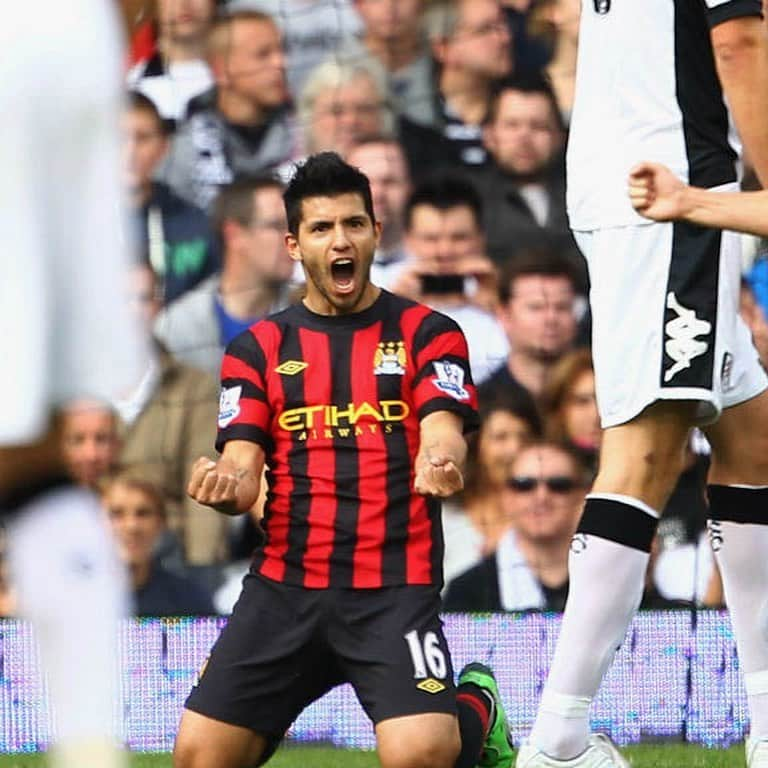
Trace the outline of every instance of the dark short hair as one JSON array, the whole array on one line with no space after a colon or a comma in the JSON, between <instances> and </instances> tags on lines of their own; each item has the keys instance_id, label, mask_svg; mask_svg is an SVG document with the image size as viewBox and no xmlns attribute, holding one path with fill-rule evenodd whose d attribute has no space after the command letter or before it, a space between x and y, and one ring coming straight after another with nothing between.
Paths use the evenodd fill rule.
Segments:
<instances>
[{"instance_id":1,"label":"dark short hair","mask_svg":"<svg viewBox=\"0 0 768 768\"><path fill-rule=\"evenodd\" d=\"M551 249L541 247L518 250L502 267L498 282L498 299L501 304L506 304L512 296L514 283L518 278L526 276L537 275L552 277L561 277L567 279L575 293L579 291L580 284L576 269L571 259Z\"/></svg>"},{"instance_id":2,"label":"dark short hair","mask_svg":"<svg viewBox=\"0 0 768 768\"><path fill-rule=\"evenodd\" d=\"M375 218L369 180L362 172L347 163L336 152L322 152L309 156L303 163L296 165L296 170L283 194L289 231L296 237L302 217L302 204L305 199L316 197L335 197L345 194L360 194L365 208L373 224Z\"/></svg>"},{"instance_id":3,"label":"dark short hair","mask_svg":"<svg viewBox=\"0 0 768 768\"><path fill-rule=\"evenodd\" d=\"M128 91L125 98L125 111L131 111L144 112L150 116L156 124L159 131L165 136L168 132L168 127L154 102L144 94L138 91Z\"/></svg>"},{"instance_id":4,"label":"dark short hair","mask_svg":"<svg viewBox=\"0 0 768 768\"><path fill-rule=\"evenodd\" d=\"M275 188L282 193L283 185L277 178L269 175L240 176L229 184L221 187L212 208L211 219L216 229L221 232L223 226L226 221L234 221L244 227L251 226L254 216L254 194L262 189Z\"/></svg>"},{"instance_id":5,"label":"dark short hair","mask_svg":"<svg viewBox=\"0 0 768 768\"><path fill-rule=\"evenodd\" d=\"M460 176L449 174L444 174L426 178L417 185L406 202L404 213L404 222L406 230L410 230L412 225L413 211L417 206L426 205L444 211L460 207L470 207L479 230L483 225L483 206L481 198L475 187L468 181Z\"/></svg>"},{"instance_id":6,"label":"dark short hair","mask_svg":"<svg viewBox=\"0 0 768 768\"><path fill-rule=\"evenodd\" d=\"M548 79L543 75L535 73L526 73L519 75L513 75L499 80L494 83L488 104L488 108L483 123L487 125L496 119L500 100L504 93L511 91L522 93L528 95L540 95L548 101L552 115L557 127L560 131L565 132L566 128L555 93Z\"/></svg>"}]
</instances>

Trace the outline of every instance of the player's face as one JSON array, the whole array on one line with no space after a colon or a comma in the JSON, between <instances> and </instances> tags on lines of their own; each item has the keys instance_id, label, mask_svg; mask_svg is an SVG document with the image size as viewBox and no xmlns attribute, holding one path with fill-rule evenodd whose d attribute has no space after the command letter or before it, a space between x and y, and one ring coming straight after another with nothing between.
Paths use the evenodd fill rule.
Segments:
<instances>
[{"instance_id":1,"label":"player's face","mask_svg":"<svg viewBox=\"0 0 768 768\"><path fill-rule=\"evenodd\" d=\"M349 153L348 162L362 171L369 179L374 208L383 228L385 239L388 228L398 232L402 231L403 212L410 190L410 179L404 155L398 147L388 143L377 144L369 143L358 146Z\"/></svg>"},{"instance_id":2,"label":"player's face","mask_svg":"<svg viewBox=\"0 0 768 768\"><path fill-rule=\"evenodd\" d=\"M495 120L487 127L484 136L486 145L501 168L510 173L523 176L535 176L545 170L561 145L561 138L549 100L543 95L508 90L502 94L499 101Z\"/></svg>"},{"instance_id":3,"label":"player's face","mask_svg":"<svg viewBox=\"0 0 768 768\"><path fill-rule=\"evenodd\" d=\"M384 117L382 97L374 81L366 75L361 75L342 85L328 88L317 95L312 110L309 142L312 152L327 151L334 151L344 157L361 138L382 131Z\"/></svg>"},{"instance_id":4,"label":"player's face","mask_svg":"<svg viewBox=\"0 0 768 768\"><path fill-rule=\"evenodd\" d=\"M398 40L406 36L410 38L419 29L418 22L423 5L423 0L357 0L355 5L364 23L365 27L377 40Z\"/></svg>"},{"instance_id":5,"label":"player's face","mask_svg":"<svg viewBox=\"0 0 768 768\"><path fill-rule=\"evenodd\" d=\"M509 468L523 445L531 436L530 429L526 422L508 411L500 409L492 412L484 421L479 434L478 456L485 469L486 474L491 484L497 488L502 486L509 472Z\"/></svg>"},{"instance_id":6,"label":"player's face","mask_svg":"<svg viewBox=\"0 0 768 768\"><path fill-rule=\"evenodd\" d=\"M529 541L542 543L570 539L577 525L584 496L584 490L578 482L573 462L568 455L553 447L538 446L523 449L513 464L510 479L525 479L532 487L527 490L521 490L508 486L504 492L503 503L511 524L517 533ZM546 479L559 483L570 480L572 488L564 492L553 490L547 486Z\"/></svg>"},{"instance_id":7,"label":"player's face","mask_svg":"<svg viewBox=\"0 0 768 768\"><path fill-rule=\"evenodd\" d=\"M282 283L290 279L293 273L294 264L289 255L284 242L287 225L284 205L280 191L274 187L267 187L254 192L254 215L250 226L238 228L238 243L251 267L255 278L275 283Z\"/></svg>"},{"instance_id":8,"label":"player's face","mask_svg":"<svg viewBox=\"0 0 768 768\"><path fill-rule=\"evenodd\" d=\"M62 417L62 451L67 470L78 484L92 488L100 478L115 465L118 457L119 443L114 416L111 411L95 403L76 403L64 410Z\"/></svg>"},{"instance_id":9,"label":"player's face","mask_svg":"<svg viewBox=\"0 0 768 768\"><path fill-rule=\"evenodd\" d=\"M122 141L124 181L126 188L132 191L140 190L150 183L155 170L165 155L167 148L167 141L159 125L152 115L143 110L129 110L122 116Z\"/></svg>"},{"instance_id":10,"label":"player's face","mask_svg":"<svg viewBox=\"0 0 768 768\"><path fill-rule=\"evenodd\" d=\"M593 371L585 370L574 381L565 397L562 414L567 437L577 446L589 450L595 450L599 448L602 438L602 433L595 395L595 379Z\"/></svg>"},{"instance_id":11,"label":"player's face","mask_svg":"<svg viewBox=\"0 0 768 768\"><path fill-rule=\"evenodd\" d=\"M445 210L439 209L427 204L422 204L414 207L411 212L410 227L406 235L406 248L430 273L449 275L462 273L462 265L465 260L482 255L484 249L482 234L475 219L472 209L468 206L459 206Z\"/></svg>"},{"instance_id":12,"label":"player's face","mask_svg":"<svg viewBox=\"0 0 768 768\"><path fill-rule=\"evenodd\" d=\"M378 289L369 282L370 268L380 235L381 224L372 222L365 208L362 197L356 193L346 193L333 197L311 197L302 201L302 217L297 235L286 234L286 243L292 258L302 263L306 275L307 287L306 304L314 312L327 315L337 315L358 312L371 305L378 295Z\"/></svg>"},{"instance_id":13,"label":"player's face","mask_svg":"<svg viewBox=\"0 0 768 768\"><path fill-rule=\"evenodd\" d=\"M155 500L142 489L123 483L117 482L112 484L102 497L102 504L106 512L111 529L115 538L120 559L128 566L137 566L146 565L151 562L156 544L165 527L165 522L161 511L157 509Z\"/></svg>"},{"instance_id":14,"label":"player's face","mask_svg":"<svg viewBox=\"0 0 768 768\"><path fill-rule=\"evenodd\" d=\"M444 53L445 62L482 77L493 78L505 77L512 69L511 38L499 0L463 0L459 5L459 22L452 38L447 42Z\"/></svg>"},{"instance_id":15,"label":"player's face","mask_svg":"<svg viewBox=\"0 0 768 768\"><path fill-rule=\"evenodd\" d=\"M215 66L217 82L242 98L251 100L263 108L274 108L283 104L287 97L287 91L285 73L285 59L279 31L275 25L266 21L240 19L231 24L231 42L227 53Z\"/></svg>"},{"instance_id":16,"label":"player's face","mask_svg":"<svg viewBox=\"0 0 768 768\"><path fill-rule=\"evenodd\" d=\"M524 352L533 357L546 360L556 359L570 347L576 335L575 297L569 280L564 277L540 275L527 275L516 278L509 303L500 311L500 319L511 344L517 351Z\"/></svg>"},{"instance_id":17,"label":"player's face","mask_svg":"<svg viewBox=\"0 0 768 768\"><path fill-rule=\"evenodd\" d=\"M214 0L158 0L158 20L162 34L167 35L173 40L177 41L196 40L203 36L212 19L214 8Z\"/></svg>"}]
</instances>

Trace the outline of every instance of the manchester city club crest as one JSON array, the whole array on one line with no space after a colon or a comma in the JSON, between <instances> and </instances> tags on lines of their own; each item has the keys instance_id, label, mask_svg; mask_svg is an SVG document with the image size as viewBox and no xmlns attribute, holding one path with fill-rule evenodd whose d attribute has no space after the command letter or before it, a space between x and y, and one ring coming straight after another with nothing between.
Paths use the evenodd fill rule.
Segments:
<instances>
[{"instance_id":1,"label":"manchester city club crest","mask_svg":"<svg viewBox=\"0 0 768 768\"><path fill-rule=\"evenodd\" d=\"M400 375L404 374L407 361L405 348L403 341L387 341L378 343L374 356L374 374L379 375L395 374Z\"/></svg>"}]
</instances>

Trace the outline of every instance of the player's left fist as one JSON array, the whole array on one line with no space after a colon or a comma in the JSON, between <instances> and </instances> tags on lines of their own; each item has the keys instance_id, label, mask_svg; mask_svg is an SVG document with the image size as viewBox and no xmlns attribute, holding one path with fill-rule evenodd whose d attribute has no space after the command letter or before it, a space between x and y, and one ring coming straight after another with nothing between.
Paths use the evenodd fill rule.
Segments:
<instances>
[{"instance_id":1,"label":"player's left fist","mask_svg":"<svg viewBox=\"0 0 768 768\"><path fill-rule=\"evenodd\" d=\"M453 460L439 457L432 457L421 462L417 468L414 485L416 491L421 494L442 497L447 497L463 489L464 485L463 475Z\"/></svg>"}]
</instances>

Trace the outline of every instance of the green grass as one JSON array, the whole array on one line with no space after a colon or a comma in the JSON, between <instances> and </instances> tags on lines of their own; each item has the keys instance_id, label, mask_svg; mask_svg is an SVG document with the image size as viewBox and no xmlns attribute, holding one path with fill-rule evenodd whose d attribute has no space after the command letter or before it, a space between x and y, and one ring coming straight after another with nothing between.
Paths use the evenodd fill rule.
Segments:
<instances>
[{"instance_id":1,"label":"green grass","mask_svg":"<svg viewBox=\"0 0 768 768\"><path fill-rule=\"evenodd\" d=\"M634 768L741 768L744 764L744 749L739 746L726 750L712 750L686 745L643 745L627 748L626 753ZM377 768L379 764L374 753L357 751L335 750L331 748L316 748L291 747L280 750L268 764L269 768ZM42 768L46 765L44 756L37 754L24 755L0 755L0 768ZM131 768L171 768L171 760L168 754L137 754L132 756Z\"/></svg>"}]
</instances>

